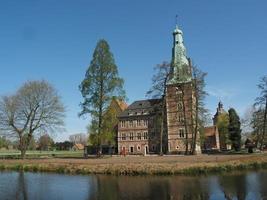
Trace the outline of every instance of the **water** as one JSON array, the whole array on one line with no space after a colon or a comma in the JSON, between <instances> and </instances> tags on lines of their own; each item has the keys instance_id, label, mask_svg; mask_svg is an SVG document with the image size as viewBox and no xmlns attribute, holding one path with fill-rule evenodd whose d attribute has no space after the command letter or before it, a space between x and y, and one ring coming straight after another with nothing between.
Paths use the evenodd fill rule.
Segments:
<instances>
[{"instance_id":1,"label":"water","mask_svg":"<svg viewBox=\"0 0 267 200\"><path fill-rule=\"evenodd\" d=\"M257 172L250 172L226 175L207 176L195 177L173 176L144 176L132 177L122 176L118 177L114 176L97 176L93 175L87 176L54 174L44 173L30 173L8 172L0 172L0 200L11 199L31 199L35 200L72 199L78 200L101 199L106 200L125 199L129 200L134 199L138 200L143 199L158 199L162 200L167 199L171 200L190 199L239 199L241 200L267 199L267 171L261 171Z\"/></svg>"}]
</instances>

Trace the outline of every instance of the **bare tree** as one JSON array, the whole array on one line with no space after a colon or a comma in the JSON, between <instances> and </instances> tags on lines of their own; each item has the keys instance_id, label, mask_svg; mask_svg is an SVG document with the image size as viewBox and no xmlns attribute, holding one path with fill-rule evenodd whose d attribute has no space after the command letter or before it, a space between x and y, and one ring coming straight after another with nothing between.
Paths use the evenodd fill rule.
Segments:
<instances>
[{"instance_id":1,"label":"bare tree","mask_svg":"<svg viewBox=\"0 0 267 200\"><path fill-rule=\"evenodd\" d=\"M52 138L47 134L45 134L41 136L38 141L40 151L41 150L49 151L47 150L51 149L51 146L53 146L54 142Z\"/></svg>"},{"instance_id":2,"label":"bare tree","mask_svg":"<svg viewBox=\"0 0 267 200\"><path fill-rule=\"evenodd\" d=\"M260 91L260 96L256 98L254 106L256 106L258 111L262 110L264 114L263 115L262 121L263 123L262 130L262 134L260 140L260 150L261 148L262 150L265 139L266 132L267 114L267 76L265 76L260 79L260 83L258 84L258 88L259 88L261 92Z\"/></svg>"},{"instance_id":3,"label":"bare tree","mask_svg":"<svg viewBox=\"0 0 267 200\"><path fill-rule=\"evenodd\" d=\"M163 152L163 138L164 124L166 105L166 89L167 81L169 80L170 72L170 63L166 62L161 63L163 64L159 64L155 67L156 73L152 78L152 85L151 89L147 92L147 96L152 96L155 98L161 98L162 100L161 113L161 117L160 134L160 153L162 156Z\"/></svg>"},{"instance_id":4,"label":"bare tree","mask_svg":"<svg viewBox=\"0 0 267 200\"><path fill-rule=\"evenodd\" d=\"M65 111L64 107L56 91L48 82L44 81L28 81L13 95L9 96L5 96L0 99L0 128L7 136L12 137L16 136L19 140L19 148L21 152L21 157L24 158L28 146L35 133L36 134L51 133L57 130L62 130L64 124L63 120Z\"/></svg>"},{"instance_id":5,"label":"bare tree","mask_svg":"<svg viewBox=\"0 0 267 200\"><path fill-rule=\"evenodd\" d=\"M185 96L185 93L187 89L187 87L185 83L180 83L179 85L178 83L176 89L181 92L182 111L183 115L183 123L185 130L184 128L185 132L185 147L186 147L185 151L185 155L188 155L189 153L189 142L188 131L189 133L188 128L188 118L186 108L186 102L190 99L188 99L186 94Z\"/></svg>"},{"instance_id":6,"label":"bare tree","mask_svg":"<svg viewBox=\"0 0 267 200\"><path fill-rule=\"evenodd\" d=\"M75 144L79 144L78 143L85 145L87 144L88 138L86 134L78 133L80 134L74 134L69 136L70 143L71 142Z\"/></svg>"},{"instance_id":7,"label":"bare tree","mask_svg":"<svg viewBox=\"0 0 267 200\"><path fill-rule=\"evenodd\" d=\"M256 147L262 146L261 144L263 143L262 139L264 123L264 112L265 112L262 108L258 108L254 107L254 112L253 110L251 121L250 119L250 124L253 129L252 136L255 142Z\"/></svg>"},{"instance_id":8,"label":"bare tree","mask_svg":"<svg viewBox=\"0 0 267 200\"><path fill-rule=\"evenodd\" d=\"M191 105L196 107L195 108L194 116L192 118L193 121L192 126L193 126L192 145L191 154L195 154L196 147L196 143L198 138L197 135L201 126L203 127L207 118L208 112L209 111L205 108L205 104L204 101L206 96L208 95L206 91L204 90L205 86L205 76L208 74L203 72L195 66L192 67L193 81L193 88L195 95L195 105Z\"/></svg>"}]
</instances>

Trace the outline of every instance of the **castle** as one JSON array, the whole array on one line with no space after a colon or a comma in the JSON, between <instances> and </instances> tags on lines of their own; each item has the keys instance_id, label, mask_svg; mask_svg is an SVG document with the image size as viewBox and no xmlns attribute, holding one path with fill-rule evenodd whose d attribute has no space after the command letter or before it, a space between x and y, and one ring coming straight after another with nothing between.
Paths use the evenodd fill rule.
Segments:
<instances>
[{"instance_id":1,"label":"castle","mask_svg":"<svg viewBox=\"0 0 267 200\"><path fill-rule=\"evenodd\" d=\"M177 25L173 32L173 44L170 77L167 83L165 98L159 99L152 99L136 101L134 102L118 116L119 120L117 136L118 154L142 154L155 153L180 154L191 148L193 137L198 137L198 133L194 136L193 131L194 123L193 116L196 110L196 97L193 89L192 66L190 60L186 54L186 49L183 42L183 33ZM159 121L163 117L165 122L162 130ZM200 146L197 141L196 148L196 152L200 154ZM166 105L164 115L161 111L163 105Z\"/></svg>"}]
</instances>

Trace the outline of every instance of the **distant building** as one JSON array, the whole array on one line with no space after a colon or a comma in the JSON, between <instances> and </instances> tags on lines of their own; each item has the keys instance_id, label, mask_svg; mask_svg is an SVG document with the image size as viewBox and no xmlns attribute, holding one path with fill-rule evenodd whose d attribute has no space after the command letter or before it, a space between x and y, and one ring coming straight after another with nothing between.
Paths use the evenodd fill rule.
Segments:
<instances>
[{"instance_id":1,"label":"distant building","mask_svg":"<svg viewBox=\"0 0 267 200\"><path fill-rule=\"evenodd\" d=\"M213 118L213 125L216 125L217 124L219 115L228 113L223 109L223 105L221 101L219 101L218 105L217 110Z\"/></svg>"},{"instance_id":2,"label":"distant building","mask_svg":"<svg viewBox=\"0 0 267 200\"><path fill-rule=\"evenodd\" d=\"M74 144L72 148L73 152L74 151L84 150L84 145L79 143L75 144Z\"/></svg>"},{"instance_id":3,"label":"distant building","mask_svg":"<svg viewBox=\"0 0 267 200\"><path fill-rule=\"evenodd\" d=\"M128 106L123 100L119 100L117 97L113 97L108 108L107 109L107 110L112 109L114 109L116 111L116 115L118 115L128 107Z\"/></svg>"},{"instance_id":4,"label":"distant building","mask_svg":"<svg viewBox=\"0 0 267 200\"><path fill-rule=\"evenodd\" d=\"M212 150L210 149L217 150L222 150L229 149L230 147L222 141L217 125L218 120L219 116L223 114L227 114L227 112L223 109L223 105L221 101L218 104L217 110L213 118L213 126L205 127L204 129L205 139L203 148L206 150Z\"/></svg>"},{"instance_id":5,"label":"distant building","mask_svg":"<svg viewBox=\"0 0 267 200\"><path fill-rule=\"evenodd\" d=\"M218 129L216 125L212 125L214 126L205 127L204 130L205 135L204 148L206 150L220 150L220 141Z\"/></svg>"}]
</instances>

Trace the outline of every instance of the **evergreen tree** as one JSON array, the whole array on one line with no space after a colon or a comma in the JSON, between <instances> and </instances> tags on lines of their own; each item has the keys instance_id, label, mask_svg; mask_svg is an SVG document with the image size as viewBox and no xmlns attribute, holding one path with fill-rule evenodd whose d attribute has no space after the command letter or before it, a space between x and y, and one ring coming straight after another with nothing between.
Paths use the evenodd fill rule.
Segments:
<instances>
[{"instance_id":1,"label":"evergreen tree","mask_svg":"<svg viewBox=\"0 0 267 200\"><path fill-rule=\"evenodd\" d=\"M79 87L82 94L84 100L81 104L82 110L79 115L90 114L92 118L92 122L89 129L91 134L95 134L94 139L97 139L97 144L99 148L99 152L101 152L101 137L104 133L103 132L103 120L104 114L113 96L124 98L125 94L123 87L123 79L119 77L117 67L114 60L112 53L110 52L110 48L107 42L103 39L98 42L96 47L94 51L92 60L86 72L85 77Z\"/></svg>"},{"instance_id":2,"label":"evergreen tree","mask_svg":"<svg viewBox=\"0 0 267 200\"><path fill-rule=\"evenodd\" d=\"M241 146L241 132L240 125L241 127L240 119L238 115L235 110L236 109L230 108L228 112L229 114L229 124L228 128L229 132L229 139L230 139L232 143L232 147L235 151L239 151Z\"/></svg>"}]
</instances>

